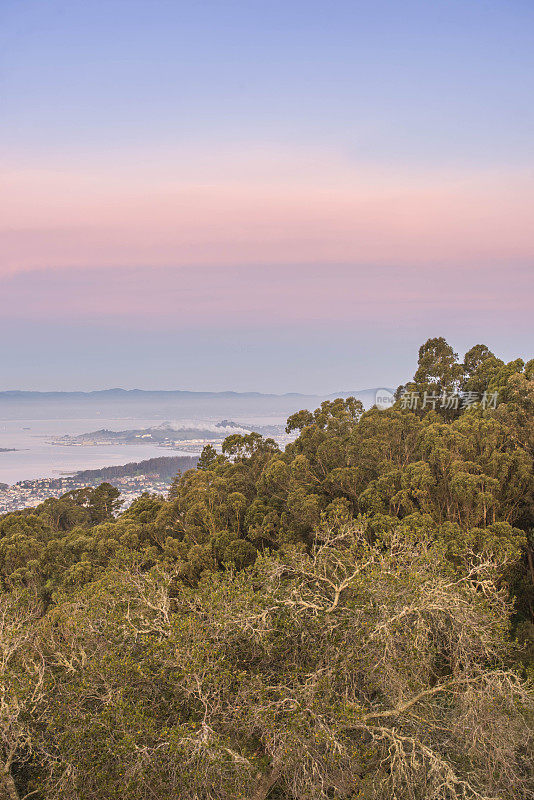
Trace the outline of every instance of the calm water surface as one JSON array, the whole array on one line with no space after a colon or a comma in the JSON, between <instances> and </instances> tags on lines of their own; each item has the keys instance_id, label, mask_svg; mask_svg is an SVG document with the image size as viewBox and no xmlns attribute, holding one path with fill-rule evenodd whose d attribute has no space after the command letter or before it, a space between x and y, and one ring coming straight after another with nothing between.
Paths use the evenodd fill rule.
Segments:
<instances>
[{"instance_id":1,"label":"calm water surface","mask_svg":"<svg viewBox=\"0 0 534 800\"><path fill-rule=\"evenodd\" d=\"M161 420L147 419L105 419L99 417L82 419L44 420L21 419L15 420L0 419L0 448L15 448L17 452L0 452L0 483L13 484L22 480L71 474L79 470L113 466L156 457L191 454L150 444L83 446L59 446L48 443L47 438L67 434L74 435L106 428L112 430L139 429L161 424Z\"/></svg>"}]
</instances>

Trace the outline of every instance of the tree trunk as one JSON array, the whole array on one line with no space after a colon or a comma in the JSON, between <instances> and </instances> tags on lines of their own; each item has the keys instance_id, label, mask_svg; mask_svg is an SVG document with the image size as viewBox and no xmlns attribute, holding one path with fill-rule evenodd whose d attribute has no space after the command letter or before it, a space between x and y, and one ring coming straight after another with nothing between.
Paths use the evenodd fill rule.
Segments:
<instances>
[{"instance_id":1,"label":"tree trunk","mask_svg":"<svg viewBox=\"0 0 534 800\"><path fill-rule=\"evenodd\" d=\"M20 796L15 784L14 780L11 774L9 767L5 767L2 771L1 777L2 793L6 799L13 800L20 800Z\"/></svg>"},{"instance_id":2,"label":"tree trunk","mask_svg":"<svg viewBox=\"0 0 534 800\"><path fill-rule=\"evenodd\" d=\"M533 553L532 549L527 542L527 549L526 547L528 565L531 579L534 584L534 566Z\"/></svg>"},{"instance_id":3,"label":"tree trunk","mask_svg":"<svg viewBox=\"0 0 534 800\"><path fill-rule=\"evenodd\" d=\"M277 781L281 771L279 767L277 767L272 769L269 773L259 776L258 783L251 797L251 800L266 800L270 791Z\"/></svg>"},{"instance_id":4,"label":"tree trunk","mask_svg":"<svg viewBox=\"0 0 534 800\"><path fill-rule=\"evenodd\" d=\"M527 543L526 551L527 555L527 560L529 572L532 583L534 584L534 564L533 551L529 543ZM530 606L531 614L531 621L534 622L534 614L532 610L532 606Z\"/></svg>"}]
</instances>

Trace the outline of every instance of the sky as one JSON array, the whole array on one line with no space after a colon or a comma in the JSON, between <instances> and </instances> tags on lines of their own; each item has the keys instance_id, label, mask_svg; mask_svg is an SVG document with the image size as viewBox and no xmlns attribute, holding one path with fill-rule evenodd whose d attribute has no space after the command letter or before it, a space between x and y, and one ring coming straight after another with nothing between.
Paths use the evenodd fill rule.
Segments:
<instances>
[{"instance_id":1,"label":"sky","mask_svg":"<svg viewBox=\"0 0 534 800\"><path fill-rule=\"evenodd\" d=\"M323 393L396 385L413 375L419 345L429 337L444 335L459 353L482 341L505 359L534 356L534 5L531 0L337 0L268 0L0 0L0 333L3 341L0 389L94 389L107 387Z\"/></svg>"}]
</instances>

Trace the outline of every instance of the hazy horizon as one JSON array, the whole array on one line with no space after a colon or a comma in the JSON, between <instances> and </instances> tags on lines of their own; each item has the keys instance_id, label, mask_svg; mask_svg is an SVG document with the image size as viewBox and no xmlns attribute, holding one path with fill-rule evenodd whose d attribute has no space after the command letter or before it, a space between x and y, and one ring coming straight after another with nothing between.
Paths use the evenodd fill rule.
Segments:
<instances>
[{"instance_id":1,"label":"hazy horizon","mask_svg":"<svg viewBox=\"0 0 534 800\"><path fill-rule=\"evenodd\" d=\"M115 369L112 360L108 363L99 363L99 351L86 342L83 351L83 363L77 360L75 350L79 345L72 346L72 333L65 332L65 347L70 349L69 361L61 361L62 373L53 372L54 352L44 362L37 352L15 357L6 350L3 360L4 371L0 378L0 392L18 391L39 392L91 392L115 389L149 391L220 392L258 392L264 394L298 394L324 397L338 393L356 392L385 387L395 388L412 376L416 368L418 348L426 339L444 332L430 329L408 345L406 336L403 341L375 340L365 350L357 351L358 330L347 332L339 339L339 330L334 326L331 332L321 338L310 335L311 342L284 351L283 357L273 348L266 354L267 340L262 343L264 354L260 361L250 352L237 360L227 353L226 369L222 370L215 354L204 353L204 360L197 349L183 350L178 370L195 377L179 383L170 369L165 370L159 363L154 364L142 346L128 350L125 342L121 362ZM518 330L508 330L506 337L480 337L465 335L459 346L453 337L446 337L461 357L473 344L484 343L506 362L522 356L525 361L530 358L533 338L530 334L530 317L526 316L519 323L526 329L523 336L517 341ZM335 362L331 362L328 355L337 347ZM5 376L10 365L13 378L9 382ZM150 340L144 340L145 349L150 350ZM93 369L83 369L88 361ZM100 373L101 377L94 377L94 372Z\"/></svg>"}]
</instances>

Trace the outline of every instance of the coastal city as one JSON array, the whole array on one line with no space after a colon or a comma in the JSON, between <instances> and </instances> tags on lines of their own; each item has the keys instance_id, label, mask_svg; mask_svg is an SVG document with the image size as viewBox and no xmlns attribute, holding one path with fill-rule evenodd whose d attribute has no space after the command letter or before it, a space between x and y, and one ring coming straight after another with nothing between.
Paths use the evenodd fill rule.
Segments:
<instances>
[{"instance_id":1,"label":"coastal city","mask_svg":"<svg viewBox=\"0 0 534 800\"><path fill-rule=\"evenodd\" d=\"M34 507L51 497L60 497L68 492L85 487L98 485L102 480L89 482L74 476L67 476L58 478L44 478L21 481L11 486L0 484L0 514L12 512ZM148 474L119 477L109 480L121 493L121 510L128 508L134 500L145 493L167 495L171 483L170 479L163 479L157 474Z\"/></svg>"},{"instance_id":2,"label":"coastal city","mask_svg":"<svg viewBox=\"0 0 534 800\"><path fill-rule=\"evenodd\" d=\"M70 491L109 482L121 492L121 510L125 510L137 498L145 493L166 495L174 478L178 473L194 467L203 448L209 445L220 453L225 437L236 433L245 435L253 430L249 427L226 419L218 423L209 425L200 422L175 425L164 423L147 427L122 430L102 429L75 435L64 434L48 436L33 436L31 440L37 443L44 440L60 457L68 450L84 448L97 450L101 453L105 464L106 452L109 447L118 447L125 453L123 466L108 467L70 472L66 470L55 476L45 476L15 481L11 484L0 482L0 515L35 507L49 497L60 497ZM282 425L255 426L255 430L265 436L274 438L282 449L294 438L294 434L286 434ZM128 453L138 453L139 444L161 450L165 455L141 461L128 460ZM4 448L4 452L9 452L13 448Z\"/></svg>"}]
</instances>

